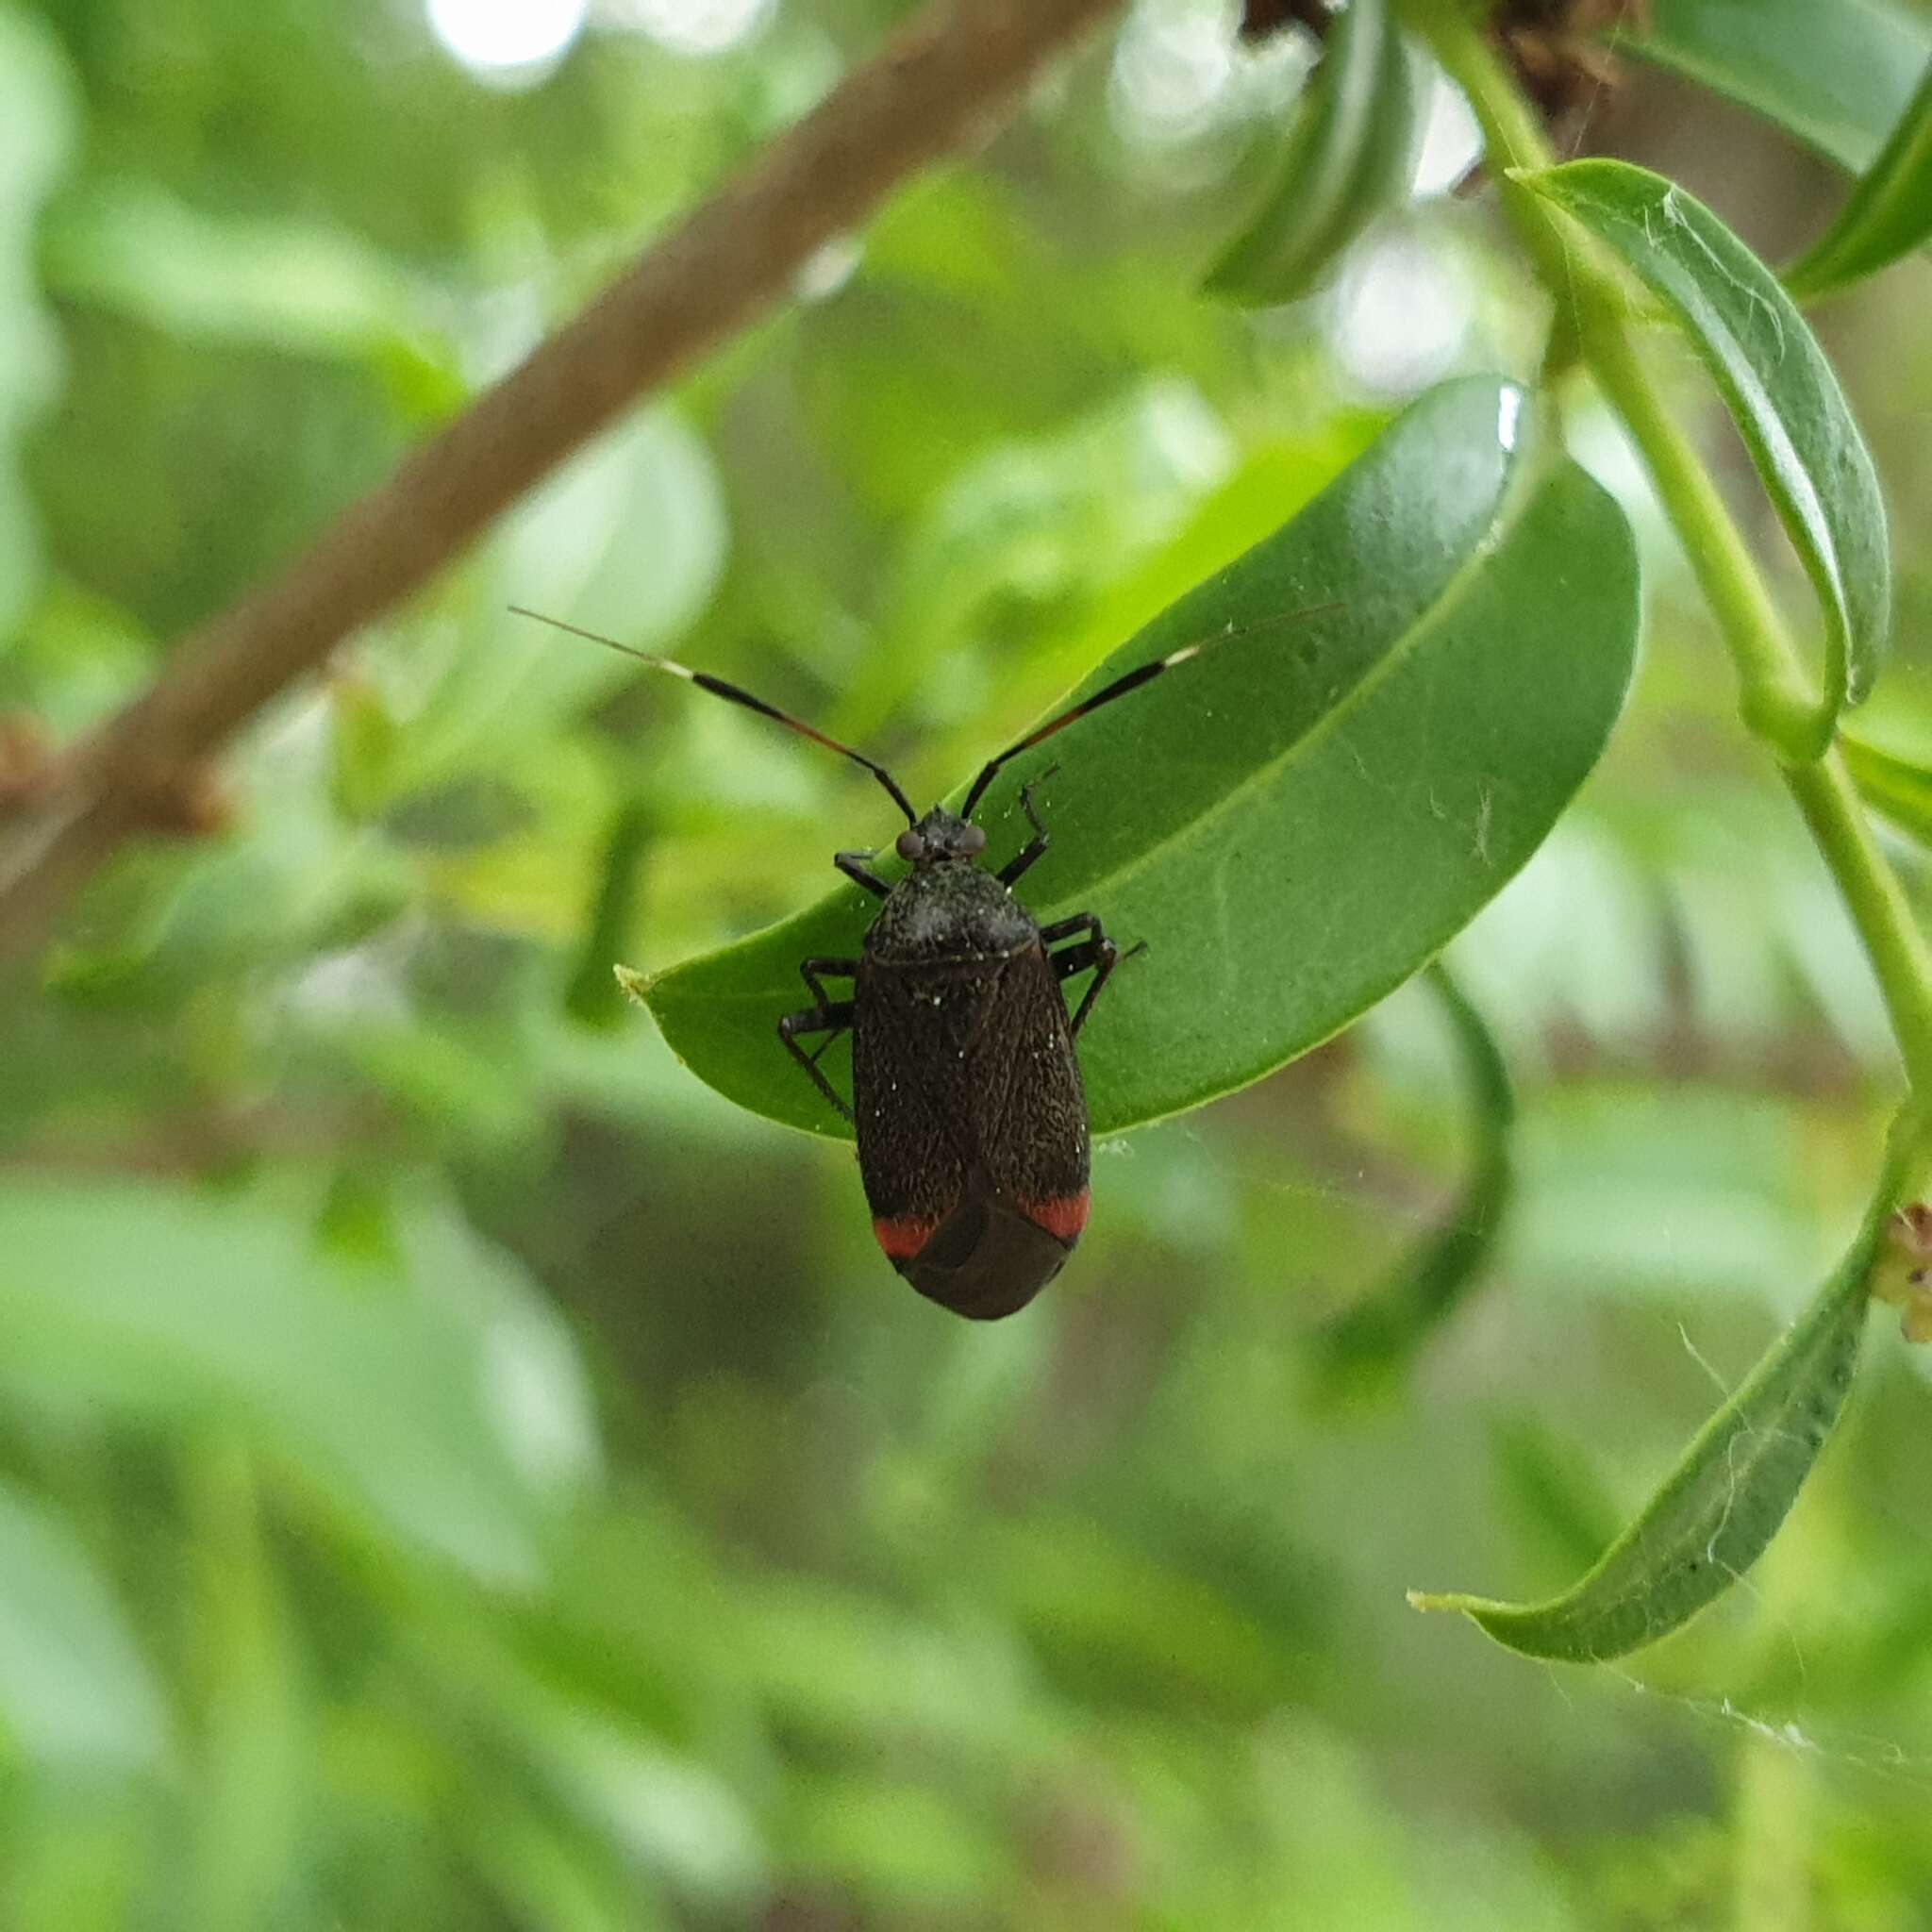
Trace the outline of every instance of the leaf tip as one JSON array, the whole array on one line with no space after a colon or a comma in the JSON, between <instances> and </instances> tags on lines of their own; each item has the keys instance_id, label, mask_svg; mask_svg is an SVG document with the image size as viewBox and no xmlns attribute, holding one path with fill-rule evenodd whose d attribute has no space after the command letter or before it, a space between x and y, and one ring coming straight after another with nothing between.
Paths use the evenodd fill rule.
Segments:
<instances>
[{"instance_id":1,"label":"leaf tip","mask_svg":"<svg viewBox=\"0 0 1932 1932\"><path fill-rule=\"evenodd\" d=\"M1483 1605L1483 1600L1461 1592L1433 1592L1411 1589L1406 1592L1406 1600L1410 1607L1425 1614L1442 1612L1474 1615Z\"/></svg>"},{"instance_id":2,"label":"leaf tip","mask_svg":"<svg viewBox=\"0 0 1932 1932\"><path fill-rule=\"evenodd\" d=\"M1465 1617L1493 1641L1524 1656L1555 1657L1569 1655L1563 1650L1550 1648L1534 1629L1526 1614L1530 1607L1464 1592L1435 1592L1411 1590L1405 1593L1410 1607L1425 1614L1447 1613Z\"/></svg>"},{"instance_id":3,"label":"leaf tip","mask_svg":"<svg viewBox=\"0 0 1932 1932\"><path fill-rule=\"evenodd\" d=\"M648 1008L652 981L650 976L621 964L614 964L612 970L615 980L622 992L636 1005Z\"/></svg>"}]
</instances>

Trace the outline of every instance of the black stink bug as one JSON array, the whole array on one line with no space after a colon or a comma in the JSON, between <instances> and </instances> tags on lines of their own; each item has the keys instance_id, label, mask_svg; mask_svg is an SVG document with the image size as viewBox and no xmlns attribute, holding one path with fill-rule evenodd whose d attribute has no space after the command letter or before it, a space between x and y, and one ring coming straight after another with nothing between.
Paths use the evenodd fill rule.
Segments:
<instances>
[{"instance_id":1,"label":"black stink bug","mask_svg":"<svg viewBox=\"0 0 1932 1932\"><path fill-rule=\"evenodd\" d=\"M799 968L812 1003L778 1020L777 1037L833 1108L855 1125L860 1171L879 1246L919 1292L970 1319L997 1319L1021 1309L1060 1271L1089 1220L1090 1131L1074 1042L1122 955L1091 912L1040 925L1012 890L1051 843L1033 799L1039 774L1019 793L1033 836L995 872L985 862L986 834L973 814L996 774L1011 759L1206 648L1200 640L1136 667L1009 746L979 771L958 814L937 805L922 817L884 766L730 683L556 620L539 617L778 723L867 769L908 819L895 849L911 869L891 885L869 869L873 851L837 852L836 869L882 902L864 934L858 958L808 958ZM826 1047L845 1031L852 1034L852 1104L848 1107L818 1064ZM1087 973L1092 974L1070 1017L1061 986ZM850 996L835 997L830 981L849 982Z\"/></svg>"}]
</instances>

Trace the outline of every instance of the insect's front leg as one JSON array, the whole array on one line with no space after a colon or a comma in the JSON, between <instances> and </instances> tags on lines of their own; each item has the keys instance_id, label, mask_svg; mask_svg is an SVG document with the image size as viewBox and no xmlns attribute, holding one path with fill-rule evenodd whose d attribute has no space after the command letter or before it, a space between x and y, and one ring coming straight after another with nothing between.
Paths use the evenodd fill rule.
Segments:
<instances>
[{"instance_id":1,"label":"insect's front leg","mask_svg":"<svg viewBox=\"0 0 1932 1932\"><path fill-rule=\"evenodd\" d=\"M820 1057L838 1036L852 1026L856 1013L856 1000L833 1001L823 983L826 977L854 978L859 962L849 958L810 958L801 963L800 973L815 1001L811 1008L785 1015L778 1021L777 1031L782 1043L834 1108L849 1123L854 1119L851 1109L827 1080L817 1063ZM799 1043L801 1036L824 1035L815 1049L808 1054Z\"/></svg>"},{"instance_id":2,"label":"insect's front leg","mask_svg":"<svg viewBox=\"0 0 1932 1932\"><path fill-rule=\"evenodd\" d=\"M1062 981L1091 968L1094 975L1071 1020L1071 1034L1076 1038L1099 994L1118 964L1147 950L1143 940L1124 954L1107 935L1097 916L1080 913L1041 929L1041 942L1049 948L1064 941L1075 941L1048 956L1058 980Z\"/></svg>"},{"instance_id":3,"label":"insect's front leg","mask_svg":"<svg viewBox=\"0 0 1932 1932\"><path fill-rule=\"evenodd\" d=\"M1033 828L1035 836L997 874L1001 883L1010 888L1050 847L1051 839L1039 815L1033 801L1034 789L1050 779L1059 768L1055 764L1029 780L1021 789L1020 801L1023 811Z\"/></svg>"},{"instance_id":4,"label":"insect's front leg","mask_svg":"<svg viewBox=\"0 0 1932 1932\"><path fill-rule=\"evenodd\" d=\"M841 851L834 854L835 868L863 889L882 898L889 894L891 888L870 870L866 862L875 857L875 851L868 849L860 851Z\"/></svg>"}]
</instances>

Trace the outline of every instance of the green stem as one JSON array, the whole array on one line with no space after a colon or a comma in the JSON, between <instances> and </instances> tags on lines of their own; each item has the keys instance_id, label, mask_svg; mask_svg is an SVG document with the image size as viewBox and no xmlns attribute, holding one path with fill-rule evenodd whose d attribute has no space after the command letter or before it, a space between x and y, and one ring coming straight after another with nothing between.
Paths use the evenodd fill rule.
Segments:
<instances>
[{"instance_id":1,"label":"green stem","mask_svg":"<svg viewBox=\"0 0 1932 1932\"><path fill-rule=\"evenodd\" d=\"M1641 453L1732 656L1740 687L1740 710L1747 726L1790 767L1821 757L1833 739L1833 709L1810 688L1753 558L1698 454L1665 405L1621 322L1605 325L1600 320L1583 330L1584 355L1602 388L1611 396Z\"/></svg>"},{"instance_id":2,"label":"green stem","mask_svg":"<svg viewBox=\"0 0 1932 1932\"><path fill-rule=\"evenodd\" d=\"M1404 0L1407 14L1477 114L1508 217L1537 273L1556 300L1569 303L1587 364L1624 422L1719 625L1740 683L1740 711L1747 725L1778 758L1785 779L1840 891L1877 978L1914 1094L1932 1099L1932 957L1830 741L1831 724L1807 679L1754 559L1697 452L1671 414L1627 330L1624 287L1614 265L1595 243L1505 171L1555 164L1541 121L1457 0Z\"/></svg>"},{"instance_id":3,"label":"green stem","mask_svg":"<svg viewBox=\"0 0 1932 1932\"><path fill-rule=\"evenodd\" d=\"M1897 876L1882 854L1840 756L1834 750L1814 764L1787 766L1782 774L1850 910L1883 993L1917 1099L1932 1103L1932 959Z\"/></svg>"}]
</instances>

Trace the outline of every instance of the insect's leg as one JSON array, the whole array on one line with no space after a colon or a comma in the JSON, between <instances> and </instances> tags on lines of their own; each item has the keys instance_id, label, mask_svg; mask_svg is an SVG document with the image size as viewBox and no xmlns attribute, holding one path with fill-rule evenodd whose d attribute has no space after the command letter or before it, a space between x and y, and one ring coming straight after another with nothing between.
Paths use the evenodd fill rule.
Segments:
<instances>
[{"instance_id":1,"label":"insect's leg","mask_svg":"<svg viewBox=\"0 0 1932 1932\"><path fill-rule=\"evenodd\" d=\"M1065 939L1077 941L1048 956L1058 980L1062 981L1091 968L1094 975L1073 1016L1070 1030L1076 1038L1100 992L1118 964L1146 950L1144 940L1124 954L1106 934L1097 916L1082 913L1041 929L1041 943L1050 946Z\"/></svg>"},{"instance_id":2,"label":"insect's leg","mask_svg":"<svg viewBox=\"0 0 1932 1932\"><path fill-rule=\"evenodd\" d=\"M1078 937L1092 941L1104 941L1106 937L1098 916L1084 913L1074 915L1041 928L1040 935L1042 945L1050 949L1064 941ZM1083 968L1070 967L1058 970L1060 978ZM1069 955L1055 956L1058 969L1058 958Z\"/></svg>"},{"instance_id":3,"label":"insect's leg","mask_svg":"<svg viewBox=\"0 0 1932 1932\"><path fill-rule=\"evenodd\" d=\"M847 1001L786 1015L779 1020L777 1031L781 1041L836 1111L849 1124L855 1120L851 1109L829 1082L818 1065L816 1054L808 1054L797 1043L799 1035L824 1031L827 1035L819 1051L853 1024L855 1003Z\"/></svg>"},{"instance_id":4,"label":"insect's leg","mask_svg":"<svg viewBox=\"0 0 1932 1932\"><path fill-rule=\"evenodd\" d=\"M1055 774L1059 768L1054 764L1029 780L1021 788L1020 802L1024 812L1033 828L1035 837L996 874L1002 884L1010 887L1050 848L1050 836L1043 825L1033 802L1034 790Z\"/></svg>"},{"instance_id":5,"label":"insect's leg","mask_svg":"<svg viewBox=\"0 0 1932 1932\"><path fill-rule=\"evenodd\" d=\"M799 971L820 1011L828 1010L834 1004L822 982L826 978L855 979L858 965L858 959L819 957L811 957L801 962Z\"/></svg>"},{"instance_id":6,"label":"insect's leg","mask_svg":"<svg viewBox=\"0 0 1932 1932\"><path fill-rule=\"evenodd\" d=\"M850 1108L830 1084L817 1064L818 1058L839 1035L852 1025L856 1008L854 1000L833 1001L822 982L827 977L851 977L857 973L857 960L814 957L801 962L800 973L813 997L814 1007L783 1016L776 1028L782 1043L837 1111L849 1123L854 1119ZM815 1050L808 1054L798 1042L800 1036L824 1034Z\"/></svg>"},{"instance_id":7,"label":"insect's leg","mask_svg":"<svg viewBox=\"0 0 1932 1932\"><path fill-rule=\"evenodd\" d=\"M848 1124L855 1120L851 1108L831 1085L817 1063L817 1053L808 1054L798 1042L798 1036L824 1030L826 1037L818 1049L819 1053L853 1023L854 1002L838 1002L820 1009L783 1015L777 1026L781 1041L831 1106Z\"/></svg>"},{"instance_id":8,"label":"insect's leg","mask_svg":"<svg viewBox=\"0 0 1932 1932\"><path fill-rule=\"evenodd\" d=\"M876 855L871 850L858 851L841 851L834 854L835 868L865 890L880 897L885 897L891 890L888 884L871 872L865 862Z\"/></svg>"}]
</instances>

